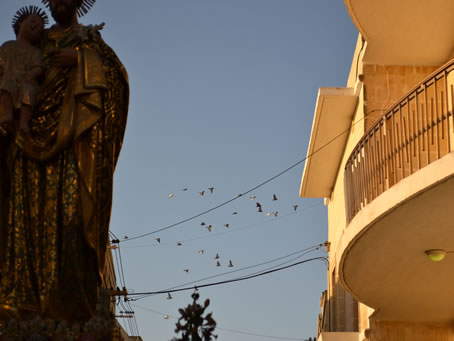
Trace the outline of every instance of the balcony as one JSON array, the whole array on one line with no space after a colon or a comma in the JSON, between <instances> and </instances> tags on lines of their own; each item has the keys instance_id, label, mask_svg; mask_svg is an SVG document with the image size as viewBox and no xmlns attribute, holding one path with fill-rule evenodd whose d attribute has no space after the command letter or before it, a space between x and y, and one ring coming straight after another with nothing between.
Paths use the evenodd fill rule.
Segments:
<instances>
[{"instance_id":1,"label":"balcony","mask_svg":"<svg viewBox=\"0 0 454 341\"><path fill-rule=\"evenodd\" d=\"M389 109L363 137L353 150L346 164L344 178L347 226L338 247L338 254L342 255L339 261L339 276L344 286L355 298L376 310L374 318L380 320L447 322L453 320L454 292L454 254L449 254L444 261L436 263L430 261L424 254L425 250L439 248L454 251L454 152L454 123L453 119L454 79L454 61L450 61L432 74Z\"/></svg>"},{"instance_id":2,"label":"balcony","mask_svg":"<svg viewBox=\"0 0 454 341\"><path fill-rule=\"evenodd\" d=\"M346 164L345 171L345 184L347 219L349 223L361 209L395 184L435 161L440 159L454 150L453 100L454 92L454 72L454 61L451 61L420 84L385 113L383 117L367 132L354 149Z\"/></svg>"}]
</instances>

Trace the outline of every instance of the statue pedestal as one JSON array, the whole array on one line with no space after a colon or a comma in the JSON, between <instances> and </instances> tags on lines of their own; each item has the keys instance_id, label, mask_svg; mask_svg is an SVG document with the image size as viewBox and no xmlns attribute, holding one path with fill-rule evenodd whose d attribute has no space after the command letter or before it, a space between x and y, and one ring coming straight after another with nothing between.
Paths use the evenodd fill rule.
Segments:
<instances>
[{"instance_id":1,"label":"statue pedestal","mask_svg":"<svg viewBox=\"0 0 454 341\"><path fill-rule=\"evenodd\" d=\"M84 323L69 323L65 321L47 320L43 320L39 317L32 320L26 321L21 321L11 320L7 322L1 322L0 329L0 341L127 341L121 335L121 326L113 319L108 319L100 317L95 317Z\"/></svg>"}]
</instances>

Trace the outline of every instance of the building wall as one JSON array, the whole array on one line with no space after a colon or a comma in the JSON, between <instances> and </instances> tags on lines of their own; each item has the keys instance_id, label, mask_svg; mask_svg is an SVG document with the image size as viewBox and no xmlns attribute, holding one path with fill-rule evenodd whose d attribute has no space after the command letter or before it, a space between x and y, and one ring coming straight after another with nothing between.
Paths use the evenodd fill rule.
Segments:
<instances>
[{"instance_id":1,"label":"building wall","mask_svg":"<svg viewBox=\"0 0 454 341\"><path fill-rule=\"evenodd\" d=\"M364 95L365 129L366 131L374 125L383 115L387 109L405 95L425 78L435 71L440 66L406 66L384 65L374 65L366 64L362 66L361 73L365 88Z\"/></svg>"},{"instance_id":2,"label":"building wall","mask_svg":"<svg viewBox=\"0 0 454 341\"><path fill-rule=\"evenodd\" d=\"M363 65L361 59L367 44L359 35L357 45L354 55L347 87L357 87L359 96L359 101L352 121L352 125L331 196L326 201L328 208L328 239L331 244L329 255L330 266L327 277L328 281L329 328L325 327L321 335L321 339L341 340L344 336L348 338L355 336L347 334L343 335L339 332L354 332L358 330L359 340L380 341L424 341L435 340L454 341L454 325L441 325L410 323L400 323L369 320L375 310L358 302L345 291L338 278L338 266L341 256L338 252L338 246L347 227L345 207L344 184L344 171L345 165L352 151L368 129L372 127L388 108L424 79L436 70L440 66L423 66Z\"/></svg>"}]
</instances>

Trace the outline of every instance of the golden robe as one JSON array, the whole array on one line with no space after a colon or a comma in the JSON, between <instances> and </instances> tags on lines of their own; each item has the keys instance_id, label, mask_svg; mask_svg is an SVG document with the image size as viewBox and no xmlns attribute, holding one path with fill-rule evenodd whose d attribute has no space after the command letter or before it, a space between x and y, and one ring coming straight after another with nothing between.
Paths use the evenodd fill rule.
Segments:
<instances>
[{"instance_id":1,"label":"golden robe","mask_svg":"<svg viewBox=\"0 0 454 341\"><path fill-rule=\"evenodd\" d=\"M111 209L113 176L122 143L126 124L129 95L128 81L126 71L113 51L104 42L99 33L99 27L78 25L63 31L48 30L43 43L43 62L46 68L45 79L37 99L33 117L30 123L30 137L16 136L11 140L0 140L0 148L4 155L0 155L1 180L0 219L0 316L23 318L29 318L38 315L44 318L63 319L70 321L84 321L94 315L102 281ZM51 65L52 53L58 48L65 47L78 48L78 65L71 68L59 68Z\"/></svg>"}]
</instances>

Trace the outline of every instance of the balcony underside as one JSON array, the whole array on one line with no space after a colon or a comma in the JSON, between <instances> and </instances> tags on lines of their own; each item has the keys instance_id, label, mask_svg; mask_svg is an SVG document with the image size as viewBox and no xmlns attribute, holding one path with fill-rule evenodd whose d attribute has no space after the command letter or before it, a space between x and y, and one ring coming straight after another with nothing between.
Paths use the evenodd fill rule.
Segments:
<instances>
[{"instance_id":1,"label":"balcony underside","mask_svg":"<svg viewBox=\"0 0 454 341\"><path fill-rule=\"evenodd\" d=\"M356 27L368 43L363 62L371 64L392 65L440 65L448 59L454 47L454 2L450 0L417 1L411 0L379 0L344 0L349 13Z\"/></svg>"},{"instance_id":2,"label":"balcony underside","mask_svg":"<svg viewBox=\"0 0 454 341\"><path fill-rule=\"evenodd\" d=\"M399 182L367 205L356 215L348 226L339 245L338 254L342 255L339 265L339 274L345 288L361 302L377 310L374 317L379 320L416 321L445 322L454 320L454 253L450 254L441 262L431 262L423 251L430 249L443 249L454 252L454 153L450 153Z\"/></svg>"}]
</instances>

